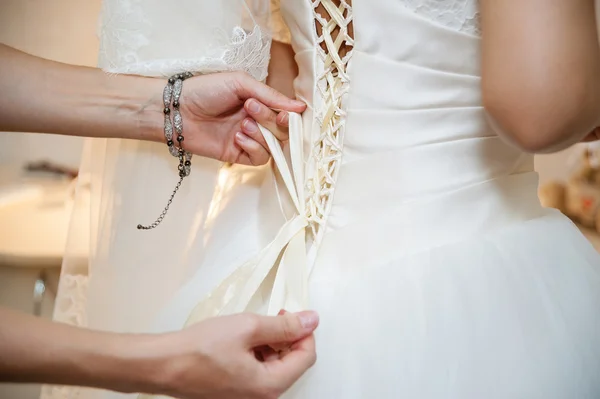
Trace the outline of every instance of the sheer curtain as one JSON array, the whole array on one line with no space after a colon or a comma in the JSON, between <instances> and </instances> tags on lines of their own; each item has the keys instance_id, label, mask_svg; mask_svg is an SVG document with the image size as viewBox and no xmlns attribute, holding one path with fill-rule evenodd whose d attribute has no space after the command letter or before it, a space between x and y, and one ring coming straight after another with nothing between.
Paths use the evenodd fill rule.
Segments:
<instances>
[{"instance_id":1,"label":"sheer curtain","mask_svg":"<svg viewBox=\"0 0 600 399\"><path fill-rule=\"evenodd\" d=\"M212 236L219 233L213 229L214 215L226 205L219 199L227 190L243 190L245 185L254 186L268 166L252 169L228 165L208 159L195 158L191 175L185 180L164 222L152 231L138 231L136 226L154 219L163 208L177 180L177 162L162 144L112 139L86 140L79 178L73 198L73 213L55 311L55 319L73 325L120 332L146 332L160 308L208 258L227 250L210 244ZM104 0L99 26L100 48L99 66L109 73L121 73L163 77L185 71L200 73L241 70L262 81L266 78L273 27L279 40L287 40L287 32L278 13L278 4L265 0ZM42 394L43 399L108 398L127 396L75 388L45 387Z\"/></svg>"}]
</instances>

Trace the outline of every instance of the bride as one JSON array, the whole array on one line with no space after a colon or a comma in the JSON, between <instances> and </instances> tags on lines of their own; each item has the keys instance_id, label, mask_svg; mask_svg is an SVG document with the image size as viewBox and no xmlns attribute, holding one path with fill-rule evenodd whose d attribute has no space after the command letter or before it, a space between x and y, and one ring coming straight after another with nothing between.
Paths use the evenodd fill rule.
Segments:
<instances>
[{"instance_id":1,"label":"bride","mask_svg":"<svg viewBox=\"0 0 600 399\"><path fill-rule=\"evenodd\" d=\"M167 77L174 73L242 70L261 80L266 77L270 50L269 83L309 104L306 113L280 116L289 118L289 140L281 145L270 131L248 122L240 129L270 150L273 162L261 167L234 166L208 160L195 160L161 225L146 231L135 229L160 213L177 178L177 164L164 145L110 141L89 144L74 209L89 218L73 218L73 232L80 219L90 223L89 262L79 262L76 249L66 258L57 307L56 318L96 328L130 332L173 331L208 317L243 311L276 314L281 308L293 311L307 307L320 311L321 325L317 335L318 363L284 396L288 399L374 398L455 399L501 398L592 399L600 396L600 257L565 216L539 206L532 152L557 150L575 143L600 124L600 56L593 0L479 0L284 0L270 8L264 1L138 0L104 0L101 33L101 66L111 72ZM124 395L81 390L79 398L118 398ZM283 27L282 15L288 30L276 29L273 47L267 26Z\"/></svg>"}]
</instances>

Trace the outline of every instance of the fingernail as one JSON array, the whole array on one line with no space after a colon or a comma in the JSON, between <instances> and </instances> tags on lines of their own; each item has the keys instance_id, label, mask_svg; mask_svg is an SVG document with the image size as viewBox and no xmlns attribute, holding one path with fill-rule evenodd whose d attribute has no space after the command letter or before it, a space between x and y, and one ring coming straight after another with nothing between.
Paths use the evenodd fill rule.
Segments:
<instances>
[{"instance_id":1,"label":"fingernail","mask_svg":"<svg viewBox=\"0 0 600 399\"><path fill-rule=\"evenodd\" d=\"M253 133L257 131L258 129L257 125L253 122L248 120L245 120L244 123L244 128L250 132Z\"/></svg>"},{"instance_id":2,"label":"fingernail","mask_svg":"<svg viewBox=\"0 0 600 399\"><path fill-rule=\"evenodd\" d=\"M239 133L236 133L236 139L241 142L244 142L246 140L246 136L241 132L237 132Z\"/></svg>"},{"instance_id":3,"label":"fingernail","mask_svg":"<svg viewBox=\"0 0 600 399\"><path fill-rule=\"evenodd\" d=\"M258 102L255 100L251 100L248 105L249 112L256 114L257 113L260 111L260 107Z\"/></svg>"},{"instance_id":4,"label":"fingernail","mask_svg":"<svg viewBox=\"0 0 600 399\"><path fill-rule=\"evenodd\" d=\"M316 328L319 322L319 317L317 313L312 311L307 311L298 313L299 320L303 328L308 329L312 329Z\"/></svg>"},{"instance_id":5,"label":"fingernail","mask_svg":"<svg viewBox=\"0 0 600 399\"><path fill-rule=\"evenodd\" d=\"M289 115L286 111L286 114L285 112L281 118L281 123L285 125L287 125L289 122Z\"/></svg>"}]
</instances>

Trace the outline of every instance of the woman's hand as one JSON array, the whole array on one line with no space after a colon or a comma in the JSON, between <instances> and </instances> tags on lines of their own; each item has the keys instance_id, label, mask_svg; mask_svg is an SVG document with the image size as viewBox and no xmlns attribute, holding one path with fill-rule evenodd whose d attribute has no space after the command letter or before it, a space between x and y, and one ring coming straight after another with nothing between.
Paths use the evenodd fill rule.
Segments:
<instances>
[{"instance_id":1,"label":"woman's hand","mask_svg":"<svg viewBox=\"0 0 600 399\"><path fill-rule=\"evenodd\" d=\"M0 307L0 382L43 383L55 385L83 386L129 393L143 393L189 399L223 398L276 399L291 386L317 360L313 333L320 320L315 312L288 313L275 317L241 314L207 319L183 330L164 334L120 334L94 331L52 322ZM267 359L263 358L264 348L285 348Z\"/></svg>"},{"instance_id":2,"label":"woman's hand","mask_svg":"<svg viewBox=\"0 0 600 399\"><path fill-rule=\"evenodd\" d=\"M261 165L266 163L270 157L266 144L255 122L260 123L270 130L281 140L287 140L287 113L281 112L277 118L277 113L273 109L295 112L303 112L306 107L304 103L290 99L273 89L255 80L245 73L220 73L200 76L188 79L184 84L181 99L181 108L185 141L183 145L185 149L195 154L212 158L227 162L251 165Z\"/></svg>"},{"instance_id":3,"label":"woman's hand","mask_svg":"<svg viewBox=\"0 0 600 399\"><path fill-rule=\"evenodd\" d=\"M258 127L257 123L261 125L273 133L279 141L284 142L288 140L289 136L289 132L288 128L289 122L289 114L285 111L277 112L267 107L254 99L246 101L245 108L250 117L244 119L242 123L242 132L236 136L236 141L243 148L250 142L259 144L264 151L269 151L268 146L263 136Z\"/></svg>"},{"instance_id":4,"label":"woman's hand","mask_svg":"<svg viewBox=\"0 0 600 399\"><path fill-rule=\"evenodd\" d=\"M218 398L227 399L247 398L252 399L264 399L279 398L316 360L315 345L313 333L318 323L318 316L312 312L303 312L298 314L286 313L276 317L269 317L245 314L209 319L179 332L167 334L153 346L153 351L160 376L156 380L164 386L159 388L160 393L184 399ZM287 348L284 352L266 359L262 357L262 349L277 345Z\"/></svg>"},{"instance_id":5,"label":"woman's hand","mask_svg":"<svg viewBox=\"0 0 600 399\"><path fill-rule=\"evenodd\" d=\"M7 95L0 97L0 130L14 132L35 132L165 142L162 94L166 80L127 75L109 75L96 68L67 65L39 58L0 44L0 90ZM247 123L257 121L283 139L287 136L287 121L284 114L278 119L279 125L273 124L276 113L273 109L302 113L306 107L304 103L290 99L277 91L241 72L230 73L216 73L190 78L184 84L179 104L183 119L184 148L195 154L227 162L257 165L266 163L270 157L261 135L249 125L244 128L241 124L250 116ZM254 108L258 109L256 114L251 113Z\"/></svg>"}]
</instances>

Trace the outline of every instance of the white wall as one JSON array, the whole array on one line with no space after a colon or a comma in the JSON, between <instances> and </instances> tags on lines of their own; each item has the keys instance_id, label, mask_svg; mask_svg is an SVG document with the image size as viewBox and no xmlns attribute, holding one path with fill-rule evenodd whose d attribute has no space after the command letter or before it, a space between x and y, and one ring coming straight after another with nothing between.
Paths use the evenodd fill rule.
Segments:
<instances>
[{"instance_id":1,"label":"white wall","mask_svg":"<svg viewBox=\"0 0 600 399\"><path fill-rule=\"evenodd\" d=\"M100 7L100 0L0 0L0 42L48 59L75 64L92 66L96 64L98 49L96 30L98 15ZM75 166L79 164L82 143L82 139L53 136L43 136L35 134L16 134L0 133L0 163L26 162L30 160L49 159Z\"/></svg>"}]
</instances>

